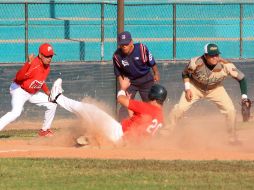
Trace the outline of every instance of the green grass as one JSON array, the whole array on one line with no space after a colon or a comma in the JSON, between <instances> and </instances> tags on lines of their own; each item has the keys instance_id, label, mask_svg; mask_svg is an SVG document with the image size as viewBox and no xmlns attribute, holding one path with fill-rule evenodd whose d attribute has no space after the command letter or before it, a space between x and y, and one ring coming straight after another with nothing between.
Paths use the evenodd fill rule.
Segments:
<instances>
[{"instance_id":1,"label":"green grass","mask_svg":"<svg viewBox=\"0 0 254 190\"><path fill-rule=\"evenodd\" d=\"M95 189L102 190L106 189L111 190L139 190L141 189L148 190L152 189L157 190L163 189L198 190L215 190L219 189L230 190L252 190L254 186L254 161L182 161L178 160L174 161L134 160L106 160L84 159L49 159L15 158L0 158L0 190L16 189L35 190L45 189L46 190L68 190L72 189L77 190L91 190ZM38 130L29 129L27 130L13 130L1 131L0 136L0 141L6 139L28 139L37 136ZM249 127L244 125L242 128Z\"/></svg>"},{"instance_id":2,"label":"green grass","mask_svg":"<svg viewBox=\"0 0 254 190\"><path fill-rule=\"evenodd\" d=\"M22 130L17 129L14 129L10 130L0 131L0 140L7 139L30 139L30 138L38 136L38 133L39 129L20 129ZM59 129L53 129L55 133L56 132L60 130Z\"/></svg>"},{"instance_id":3,"label":"green grass","mask_svg":"<svg viewBox=\"0 0 254 190\"><path fill-rule=\"evenodd\" d=\"M38 135L38 130L30 129L23 129L21 130L11 130L1 131L0 134L0 141L1 139L16 138L20 138L24 139L34 137Z\"/></svg>"},{"instance_id":4,"label":"green grass","mask_svg":"<svg viewBox=\"0 0 254 190\"><path fill-rule=\"evenodd\" d=\"M16 159L0 159L0 189L39 189L76 189L74 190L97 189L99 190L104 189L115 190L152 189L156 190L161 189L200 189L204 190L211 189L245 189L253 189L254 185L254 162L252 161L172 161L134 160L104 160L82 159Z\"/></svg>"}]
</instances>

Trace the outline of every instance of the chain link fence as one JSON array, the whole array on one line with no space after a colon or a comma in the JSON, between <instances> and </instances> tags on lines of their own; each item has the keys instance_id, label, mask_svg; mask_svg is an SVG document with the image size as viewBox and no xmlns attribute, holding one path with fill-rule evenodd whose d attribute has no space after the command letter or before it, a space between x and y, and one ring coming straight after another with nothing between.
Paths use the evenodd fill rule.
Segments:
<instances>
[{"instance_id":1,"label":"chain link fence","mask_svg":"<svg viewBox=\"0 0 254 190\"><path fill-rule=\"evenodd\" d=\"M17 3L4 3L0 2L0 50L1 54L0 63L9 63L24 62L28 53L37 53L38 47L41 43L48 42L54 46L57 56L54 57L54 62L97 61L106 61L111 60L112 55L117 46L116 42L117 28L117 4L112 2L84 3L58 3L54 1L41 3L37 2ZM132 4L129 3L125 5L125 29L131 32L135 42L141 42L147 45L157 60L179 60L188 59L203 53L203 46L209 42L217 43L222 51L224 57L229 58L254 58L254 3L229 3L225 4L217 3L148 3L144 4L140 3Z\"/></svg>"},{"instance_id":2,"label":"chain link fence","mask_svg":"<svg viewBox=\"0 0 254 190\"><path fill-rule=\"evenodd\" d=\"M47 83L51 87L54 80L59 77L63 78L63 87L67 96L79 100L86 96L92 97L107 103L115 110L116 82L113 72L111 57L116 48L117 22L117 4L112 1L92 3L85 2L79 3L69 3L52 1L48 2L44 1L13 3L4 3L0 1L0 48L1 108L1 116L11 109L9 90L9 86L15 74L25 60L27 54L37 53L39 45L44 42L50 42L54 47L56 54ZM232 3L224 4L208 3L204 4L198 3L182 3L153 2L149 0L145 4L132 2L125 5L125 29L130 31L135 42L141 42L147 45L157 60L161 76L161 84L167 88L169 96L165 107L168 111L178 100L182 90L181 72L186 62L182 60L203 54L203 45L209 42L218 43L224 58L254 58L254 3ZM42 117L44 110L30 104L26 104L22 116L27 119ZM253 61L240 60L237 66L244 71L248 81L253 81ZM240 98L239 87L230 80L226 82L226 86L239 111L238 102ZM254 85L248 82L250 98L254 92ZM60 109L57 116L65 117L71 115ZM181 60L176 64L166 64L172 62L164 60Z\"/></svg>"}]
</instances>

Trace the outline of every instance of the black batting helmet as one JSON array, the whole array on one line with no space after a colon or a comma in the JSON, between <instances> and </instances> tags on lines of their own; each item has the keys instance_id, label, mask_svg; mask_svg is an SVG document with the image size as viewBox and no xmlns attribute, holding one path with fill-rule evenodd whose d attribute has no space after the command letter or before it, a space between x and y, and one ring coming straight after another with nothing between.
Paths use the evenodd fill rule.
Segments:
<instances>
[{"instance_id":1,"label":"black batting helmet","mask_svg":"<svg viewBox=\"0 0 254 190\"><path fill-rule=\"evenodd\" d=\"M154 84L151 88L148 95L149 100L156 100L158 103L163 104L163 103L165 100L167 96L167 90L162 86L158 84Z\"/></svg>"}]
</instances>

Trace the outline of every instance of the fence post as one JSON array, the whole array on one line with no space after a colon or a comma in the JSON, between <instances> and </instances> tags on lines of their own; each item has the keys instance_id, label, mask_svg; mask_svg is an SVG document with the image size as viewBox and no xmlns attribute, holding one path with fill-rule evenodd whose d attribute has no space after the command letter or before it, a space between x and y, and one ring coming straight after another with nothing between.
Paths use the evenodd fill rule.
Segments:
<instances>
[{"instance_id":1,"label":"fence post","mask_svg":"<svg viewBox=\"0 0 254 190\"><path fill-rule=\"evenodd\" d=\"M243 34L242 30L243 24L243 6L244 5L240 4L240 21L239 25L240 23L239 29L240 27L240 40L239 38L240 42L239 41L240 48L240 60L242 57L242 52L243 38Z\"/></svg>"},{"instance_id":2,"label":"fence post","mask_svg":"<svg viewBox=\"0 0 254 190\"><path fill-rule=\"evenodd\" d=\"M50 18L56 18L55 15L55 0L50 0Z\"/></svg>"},{"instance_id":3,"label":"fence post","mask_svg":"<svg viewBox=\"0 0 254 190\"><path fill-rule=\"evenodd\" d=\"M25 61L28 60L28 4L29 3L25 2Z\"/></svg>"},{"instance_id":4,"label":"fence post","mask_svg":"<svg viewBox=\"0 0 254 190\"><path fill-rule=\"evenodd\" d=\"M70 39L70 21L68 20L64 20L64 39Z\"/></svg>"},{"instance_id":5,"label":"fence post","mask_svg":"<svg viewBox=\"0 0 254 190\"><path fill-rule=\"evenodd\" d=\"M117 35L122 32L124 31L124 0L117 0ZM118 104L117 101L118 85L118 80L116 76L115 78L115 94L116 92L115 101L115 111L117 117Z\"/></svg>"},{"instance_id":6,"label":"fence post","mask_svg":"<svg viewBox=\"0 0 254 190\"><path fill-rule=\"evenodd\" d=\"M124 30L124 0L118 0L117 3L118 1L117 6L117 34L123 32Z\"/></svg>"},{"instance_id":7,"label":"fence post","mask_svg":"<svg viewBox=\"0 0 254 190\"><path fill-rule=\"evenodd\" d=\"M173 60L177 59L176 58L176 5L174 2L173 7Z\"/></svg>"},{"instance_id":8,"label":"fence post","mask_svg":"<svg viewBox=\"0 0 254 190\"><path fill-rule=\"evenodd\" d=\"M105 34L104 33L104 4L102 1L101 6L101 61L105 60L104 59L104 43L105 37L104 39Z\"/></svg>"}]
</instances>

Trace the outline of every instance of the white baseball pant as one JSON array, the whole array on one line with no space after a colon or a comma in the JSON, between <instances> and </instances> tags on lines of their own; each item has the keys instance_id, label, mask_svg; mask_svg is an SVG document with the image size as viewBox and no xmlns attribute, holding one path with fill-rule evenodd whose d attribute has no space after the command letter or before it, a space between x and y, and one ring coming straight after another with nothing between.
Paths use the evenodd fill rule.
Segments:
<instances>
[{"instance_id":1,"label":"white baseball pant","mask_svg":"<svg viewBox=\"0 0 254 190\"><path fill-rule=\"evenodd\" d=\"M20 116L24 106L25 102L28 101L39 106L45 106L47 109L45 113L44 121L42 129L46 130L50 128L54 118L57 106L57 104L49 102L48 100L48 96L42 92L38 92L34 94L31 94L22 89L20 86L15 83L11 83L13 84L10 87L10 93L12 97L11 103L12 105L12 110L0 118L0 131L7 125L13 121Z\"/></svg>"},{"instance_id":2,"label":"white baseball pant","mask_svg":"<svg viewBox=\"0 0 254 190\"><path fill-rule=\"evenodd\" d=\"M61 95L57 98L56 102L62 107L67 110L80 116L86 120L88 122L89 122L90 126L97 127L98 130L103 133L104 136L113 142L118 142L122 139L123 133L121 124L118 122L108 114L94 105L87 103L76 101L67 97L63 95Z\"/></svg>"}]
</instances>

